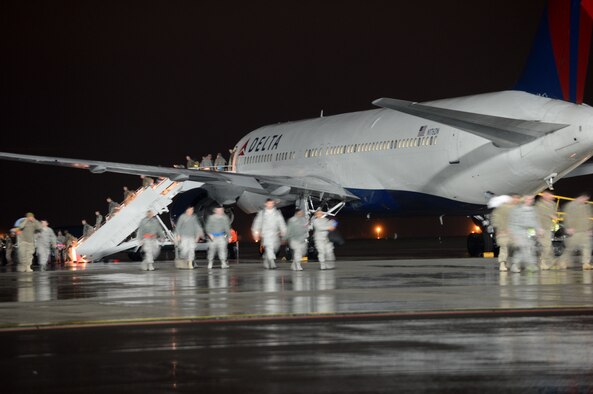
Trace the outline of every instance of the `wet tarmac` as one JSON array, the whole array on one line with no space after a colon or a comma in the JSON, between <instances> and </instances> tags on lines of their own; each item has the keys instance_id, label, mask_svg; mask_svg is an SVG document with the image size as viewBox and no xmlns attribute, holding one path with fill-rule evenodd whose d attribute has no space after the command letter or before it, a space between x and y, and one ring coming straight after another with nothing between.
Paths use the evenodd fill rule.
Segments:
<instances>
[{"instance_id":1,"label":"wet tarmac","mask_svg":"<svg viewBox=\"0 0 593 394\"><path fill-rule=\"evenodd\" d=\"M321 271L317 262L306 263L304 272L290 272L288 263L281 263L278 270L265 272L255 260L241 260L228 270L199 268L192 271L176 270L172 262L157 262L157 272L142 272L138 263L95 263L73 268L23 274L0 268L0 373L9 392L211 392L306 393L437 392L593 392L593 272L575 269L515 274L498 272L493 259L450 258L446 259L364 260L352 258L338 262L336 270Z\"/></svg>"},{"instance_id":2,"label":"wet tarmac","mask_svg":"<svg viewBox=\"0 0 593 394\"><path fill-rule=\"evenodd\" d=\"M173 392L250 393L328 393L463 392L590 393L593 389L593 315L554 317L395 319L322 319L287 321L202 324L197 323L7 332L0 332L2 383L7 393L118 392L150 393Z\"/></svg>"}]
</instances>

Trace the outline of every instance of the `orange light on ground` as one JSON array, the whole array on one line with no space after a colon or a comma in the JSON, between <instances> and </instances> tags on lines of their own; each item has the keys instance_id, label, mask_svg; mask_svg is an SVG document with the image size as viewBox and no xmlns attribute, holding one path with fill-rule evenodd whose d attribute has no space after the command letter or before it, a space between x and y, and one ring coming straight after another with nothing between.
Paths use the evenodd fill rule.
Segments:
<instances>
[{"instance_id":1,"label":"orange light on ground","mask_svg":"<svg viewBox=\"0 0 593 394\"><path fill-rule=\"evenodd\" d=\"M380 239L381 238L381 234L383 230L381 226L376 226L375 229L375 234L376 232L377 239Z\"/></svg>"}]
</instances>

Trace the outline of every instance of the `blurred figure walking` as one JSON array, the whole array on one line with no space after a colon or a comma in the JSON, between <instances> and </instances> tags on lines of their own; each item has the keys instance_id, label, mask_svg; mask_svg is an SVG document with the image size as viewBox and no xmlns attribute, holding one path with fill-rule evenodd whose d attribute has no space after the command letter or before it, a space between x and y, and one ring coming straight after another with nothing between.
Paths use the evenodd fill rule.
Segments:
<instances>
[{"instance_id":1,"label":"blurred figure walking","mask_svg":"<svg viewBox=\"0 0 593 394\"><path fill-rule=\"evenodd\" d=\"M289 243L289 245L292 251L292 259L291 270L296 271L302 271L301 261L306 251L306 243L309 233L309 226L303 211L300 209L296 209L293 217L288 220L286 237Z\"/></svg>"},{"instance_id":2,"label":"blurred figure walking","mask_svg":"<svg viewBox=\"0 0 593 394\"><path fill-rule=\"evenodd\" d=\"M554 268L563 270L567 268L568 263L577 250L581 250L581 262L583 270L589 270L593 269L591 263L591 238L593 227L593 222L590 217L593 217L593 209L589 203L590 195L587 193L582 193L574 200L566 204L564 220L564 224L566 232L569 237L566 240L566 248L558 260L558 264Z\"/></svg>"},{"instance_id":3,"label":"blurred figure walking","mask_svg":"<svg viewBox=\"0 0 593 394\"><path fill-rule=\"evenodd\" d=\"M36 220L33 213L27 213L25 218L18 226L17 242L18 248L18 259L17 272L31 272L33 271L31 267L33 257L35 250L35 234L43 229L40 222Z\"/></svg>"},{"instance_id":4,"label":"blurred figure walking","mask_svg":"<svg viewBox=\"0 0 593 394\"><path fill-rule=\"evenodd\" d=\"M272 199L267 199L265 203L265 208L259 211L255 218L251 229L253 237L256 242L262 241L262 246L264 247L263 262L264 269L276 269L276 253L280 245L282 239L286 233L286 225L281 213L275 207L275 201Z\"/></svg>"},{"instance_id":5,"label":"blurred figure walking","mask_svg":"<svg viewBox=\"0 0 593 394\"><path fill-rule=\"evenodd\" d=\"M501 195L492 198L489 203L489 207L495 208L491 215L492 224L496 231L496 242L499 247L498 261L499 263L499 271L504 272L508 271L508 267L507 264L510 250L512 246L511 240L512 241L509 230L509 218L511 210L520 202L520 195L516 194L512 194L511 196Z\"/></svg>"},{"instance_id":6,"label":"blurred figure walking","mask_svg":"<svg viewBox=\"0 0 593 394\"><path fill-rule=\"evenodd\" d=\"M511 272L516 273L520 272L522 263L525 263L525 269L529 272L533 272L538 271L535 249L535 241L537 236L542 234L542 230L533 206L534 196L527 195L522 197L522 203L513 208L510 214L509 225L509 231L511 236L512 242L517 248L516 252L513 257L513 263L511 266Z\"/></svg>"},{"instance_id":7,"label":"blurred figure walking","mask_svg":"<svg viewBox=\"0 0 593 394\"><path fill-rule=\"evenodd\" d=\"M556 218L557 220L555 197L549 190L544 190L535 206L535 207L542 231L539 241L541 246L540 259L539 265L541 270L548 270L553 264L554 254L553 256L552 233Z\"/></svg>"},{"instance_id":8,"label":"blurred figure walking","mask_svg":"<svg viewBox=\"0 0 593 394\"><path fill-rule=\"evenodd\" d=\"M224 269L230 268L227 262L228 249L227 251L228 243L227 239L230 235L230 221L224 211L224 207L215 207L213 213L213 214L208 217L206 224L206 231L210 239L210 244L208 250L208 269L212 269L214 259L218 254L218 257L221 262L221 268Z\"/></svg>"},{"instance_id":9,"label":"blurred figure walking","mask_svg":"<svg viewBox=\"0 0 593 394\"><path fill-rule=\"evenodd\" d=\"M52 251L56 254L57 252L57 238L55 233L53 229L48 226L48 222L42 219L41 224L42 230L37 234L36 247L37 256L41 271L45 271Z\"/></svg>"},{"instance_id":10,"label":"blurred figure walking","mask_svg":"<svg viewBox=\"0 0 593 394\"><path fill-rule=\"evenodd\" d=\"M176 263L176 267L182 269L194 269L195 250L197 242L204 236L203 230L194 212L194 207L188 207L184 214L180 215L175 227L176 235L176 239L178 243L180 261Z\"/></svg>"},{"instance_id":11,"label":"blurred figure walking","mask_svg":"<svg viewBox=\"0 0 593 394\"><path fill-rule=\"evenodd\" d=\"M160 252L160 248L159 239L164 238L164 232L153 211L149 210L141 222L137 232L137 236L141 243L144 256L141 268L143 270L154 271L154 261L158 256Z\"/></svg>"},{"instance_id":12,"label":"blurred figure walking","mask_svg":"<svg viewBox=\"0 0 593 394\"><path fill-rule=\"evenodd\" d=\"M335 268L334 265L335 258L334 251L334 247L333 243L329 241L328 233L336 228L336 222L325 217L323 212L318 209L315 213L315 217L312 222L312 226L314 230L314 238L321 270L331 269Z\"/></svg>"}]
</instances>

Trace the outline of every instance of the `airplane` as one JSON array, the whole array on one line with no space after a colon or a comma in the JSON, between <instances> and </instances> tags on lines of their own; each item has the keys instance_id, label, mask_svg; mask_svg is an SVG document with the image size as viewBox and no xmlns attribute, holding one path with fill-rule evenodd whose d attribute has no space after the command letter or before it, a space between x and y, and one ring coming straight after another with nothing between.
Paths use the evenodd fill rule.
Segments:
<instances>
[{"instance_id":1,"label":"airplane","mask_svg":"<svg viewBox=\"0 0 593 394\"><path fill-rule=\"evenodd\" d=\"M513 90L503 91L420 103L388 98L373 100L376 109L265 126L248 133L236 143L229 171L211 171L0 152L0 159L85 169L93 173L109 172L164 177L181 182L195 182L196 186L177 196L173 216L189 204L203 210L214 203L238 207L246 213L253 213L260 209L267 198L276 198L280 206L321 207L332 216L340 212L362 215L403 216L432 215L480 215L488 212L486 205L491 196L510 193L532 194L553 186L556 181L572 174L583 175L593 173L592 165L584 164L593 154L593 108L583 103L584 89L587 74L593 15L593 0L550 0L542 18L524 74Z\"/></svg>"}]
</instances>

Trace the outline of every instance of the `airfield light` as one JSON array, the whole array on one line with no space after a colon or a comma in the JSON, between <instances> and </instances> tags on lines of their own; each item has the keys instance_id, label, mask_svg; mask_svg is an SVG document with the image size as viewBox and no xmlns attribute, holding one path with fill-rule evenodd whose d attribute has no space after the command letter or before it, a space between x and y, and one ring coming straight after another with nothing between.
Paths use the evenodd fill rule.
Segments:
<instances>
[{"instance_id":1,"label":"airfield light","mask_svg":"<svg viewBox=\"0 0 593 394\"><path fill-rule=\"evenodd\" d=\"M478 234L482 232L480 227L476 225L475 225L472 232L474 233L478 233Z\"/></svg>"},{"instance_id":2,"label":"airfield light","mask_svg":"<svg viewBox=\"0 0 593 394\"><path fill-rule=\"evenodd\" d=\"M380 239L381 238L381 234L383 230L381 226L376 226L375 229L375 234L376 232L377 239Z\"/></svg>"}]
</instances>

